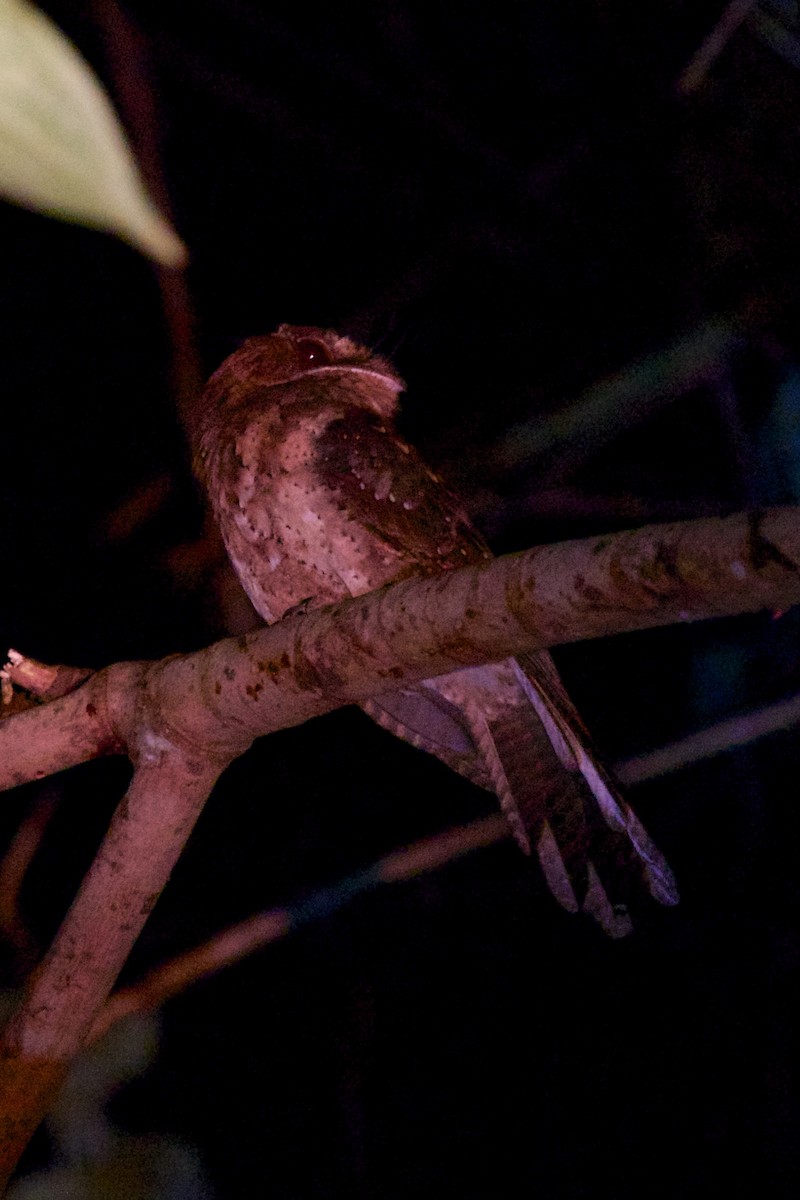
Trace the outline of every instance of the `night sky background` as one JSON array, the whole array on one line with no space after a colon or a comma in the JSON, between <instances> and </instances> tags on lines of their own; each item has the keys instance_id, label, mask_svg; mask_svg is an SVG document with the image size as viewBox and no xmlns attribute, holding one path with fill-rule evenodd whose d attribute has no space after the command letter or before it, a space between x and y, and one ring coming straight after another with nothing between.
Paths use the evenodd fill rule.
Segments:
<instances>
[{"instance_id":1,"label":"night sky background","mask_svg":"<svg viewBox=\"0 0 800 1200\"><path fill-rule=\"evenodd\" d=\"M446 4L433 0L317 7L197 0L193 5L73 3L44 4L109 87L192 255L184 294L120 241L4 205L0 208L3 468L0 472L1 641L44 660L93 666L196 649L249 621L208 531L178 418L175 380L207 375L245 338L287 322L335 327L389 353L408 382L402 430L456 486L497 552L644 524L800 501L800 19L792 2L755 5L692 92L678 82L725 6L720 2ZM502 1197L703 1196L725 1184L727 1196L796 1196L798 1188L798 731L789 730L631 791L631 800L674 866L684 898L677 910L651 908L624 944L558 909L531 864L506 843L425 876L363 897L167 1004L157 1061L114 1100L114 1119L130 1133L159 1133L196 1147L214 1197L381 1200ZM258 742L221 780L125 971L124 981L257 910L293 903L400 846L492 811L492 799L348 709ZM563 647L555 658L606 759L613 763L799 689L796 612L706 623ZM40 946L53 935L127 782L127 764L108 760L5 796L0 831L6 839L44 792L58 804L22 892L29 930ZM196 358L165 315L164 295L181 318L192 316ZM53 1145L40 1133L24 1165L41 1168Z\"/></svg>"}]
</instances>

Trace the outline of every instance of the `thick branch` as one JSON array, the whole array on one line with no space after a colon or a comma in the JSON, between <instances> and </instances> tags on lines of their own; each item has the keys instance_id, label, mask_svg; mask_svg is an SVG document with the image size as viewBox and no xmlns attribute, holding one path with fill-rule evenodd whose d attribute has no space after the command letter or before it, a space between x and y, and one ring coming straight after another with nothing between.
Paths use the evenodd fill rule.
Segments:
<instances>
[{"instance_id":1,"label":"thick branch","mask_svg":"<svg viewBox=\"0 0 800 1200\"><path fill-rule=\"evenodd\" d=\"M680 622L766 609L783 609L800 602L800 508L783 508L754 517L746 514L658 526L538 548L432 578L407 580L370 595L292 617L240 639L227 639L200 652L150 665L122 664L99 673L74 694L0 723L0 788L10 787L95 756L122 749L129 741L133 711L146 714L150 726L187 750L231 756L242 751L254 737L293 725L342 705L463 666L499 659L515 652Z\"/></svg>"},{"instance_id":2,"label":"thick branch","mask_svg":"<svg viewBox=\"0 0 800 1200\"><path fill-rule=\"evenodd\" d=\"M29 982L23 1000L3 1032L0 1071L0 1188L7 1180L25 1146L53 1100L67 1066L83 1042L147 918L163 888L224 762L189 758L157 736L145 731L130 789L116 811L110 829L52 945Z\"/></svg>"}]
</instances>

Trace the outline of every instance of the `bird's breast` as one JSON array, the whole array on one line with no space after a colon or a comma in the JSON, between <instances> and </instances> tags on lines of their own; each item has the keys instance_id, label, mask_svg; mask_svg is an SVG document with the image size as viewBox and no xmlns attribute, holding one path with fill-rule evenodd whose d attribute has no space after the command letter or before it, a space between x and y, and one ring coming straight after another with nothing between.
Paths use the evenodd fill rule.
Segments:
<instances>
[{"instance_id":1,"label":"bird's breast","mask_svg":"<svg viewBox=\"0 0 800 1200\"><path fill-rule=\"evenodd\" d=\"M331 408L306 414L292 414L289 420L279 414L260 415L244 427L221 459L218 518L229 557L250 600L267 622L279 619L287 610L304 601L321 604L370 591L397 577L403 566L398 550L381 538L379 531L355 517L340 481L326 473L320 445L328 425L341 417L341 411Z\"/></svg>"}]
</instances>

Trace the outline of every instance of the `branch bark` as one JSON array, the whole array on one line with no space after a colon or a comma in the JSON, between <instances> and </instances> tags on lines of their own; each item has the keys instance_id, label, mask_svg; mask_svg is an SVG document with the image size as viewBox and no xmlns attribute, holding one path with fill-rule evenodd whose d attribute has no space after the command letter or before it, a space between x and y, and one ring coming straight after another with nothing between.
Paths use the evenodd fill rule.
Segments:
<instances>
[{"instance_id":1,"label":"branch bark","mask_svg":"<svg viewBox=\"0 0 800 1200\"><path fill-rule=\"evenodd\" d=\"M800 601L800 508L661 526L538 548L432 578L407 580L363 597L295 616L245 637L226 640L197 653L152 663L118 664L94 675L78 691L0 722L0 788L10 787L106 753L128 753L135 767L132 784L51 949L35 973L0 1045L0 1168L6 1179L52 1098L67 1065L90 1030L218 775L255 738L345 704L462 667L560 643L721 615L787 607Z\"/></svg>"},{"instance_id":2,"label":"branch bark","mask_svg":"<svg viewBox=\"0 0 800 1200\"><path fill-rule=\"evenodd\" d=\"M145 726L201 757L207 754L236 757L256 738L349 703L462 667L497 660L510 654L596 637L766 609L782 610L800 602L800 507L654 526L541 547L433 577L406 580L365 596L296 615L240 638L223 640L201 651L152 663L119 663L93 675L82 689L0 723L0 791L104 754L126 752Z\"/></svg>"}]
</instances>

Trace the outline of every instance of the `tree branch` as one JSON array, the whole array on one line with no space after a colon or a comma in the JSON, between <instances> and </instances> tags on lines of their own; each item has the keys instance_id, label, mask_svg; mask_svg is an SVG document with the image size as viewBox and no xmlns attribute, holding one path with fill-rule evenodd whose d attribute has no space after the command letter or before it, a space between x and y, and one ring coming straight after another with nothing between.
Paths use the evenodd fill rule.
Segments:
<instances>
[{"instance_id":1,"label":"tree branch","mask_svg":"<svg viewBox=\"0 0 800 1200\"><path fill-rule=\"evenodd\" d=\"M671 624L769 609L784 609L800 602L800 508L776 508L765 512L655 526L537 548L433 577L406 580L365 596L294 616L238 639L226 639L201 651L152 663L118 664L97 673L75 693L0 723L0 791L103 754L123 752L144 724L193 753L236 757L257 737L402 685L522 651Z\"/></svg>"},{"instance_id":2,"label":"tree branch","mask_svg":"<svg viewBox=\"0 0 800 1200\"><path fill-rule=\"evenodd\" d=\"M406 580L369 595L293 617L247 636L152 664L118 664L94 675L78 691L0 722L0 789L37 778L101 754L127 752L135 767L132 784L56 939L34 976L0 1044L0 1169L8 1175L48 1105L68 1063L87 1036L219 773L258 736L298 723L339 706L461 667L560 643L708 617L789 606L800 601L800 508L661 526L538 548L432 578Z\"/></svg>"},{"instance_id":3,"label":"tree branch","mask_svg":"<svg viewBox=\"0 0 800 1200\"><path fill-rule=\"evenodd\" d=\"M90 1040L98 1040L114 1023L134 1013L153 1011L193 984L220 971L287 935L305 921L325 918L378 885L408 880L423 872L439 869L460 857L511 838L511 828L499 812L477 820L468 825L451 828L399 850L315 893L293 906L259 912L211 937L204 943L158 965L143 978L113 994L102 1009L92 1029ZM615 764L612 774L628 787L662 776L800 724L800 695L796 695L746 714L727 719L661 747Z\"/></svg>"},{"instance_id":4,"label":"tree branch","mask_svg":"<svg viewBox=\"0 0 800 1200\"><path fill-rule=\"evenodd\" d=\"M50 1106L69 1063L80 1048L161 891L224 764L222 760L192 758L145 729L139 749L133 752L137 765L130 788L117 809L103 843L51 947L29 981L23 999L3 1032L0 1071L0 1182L6 1183L29 1139Z\"/></svg>"}]
</instances>

